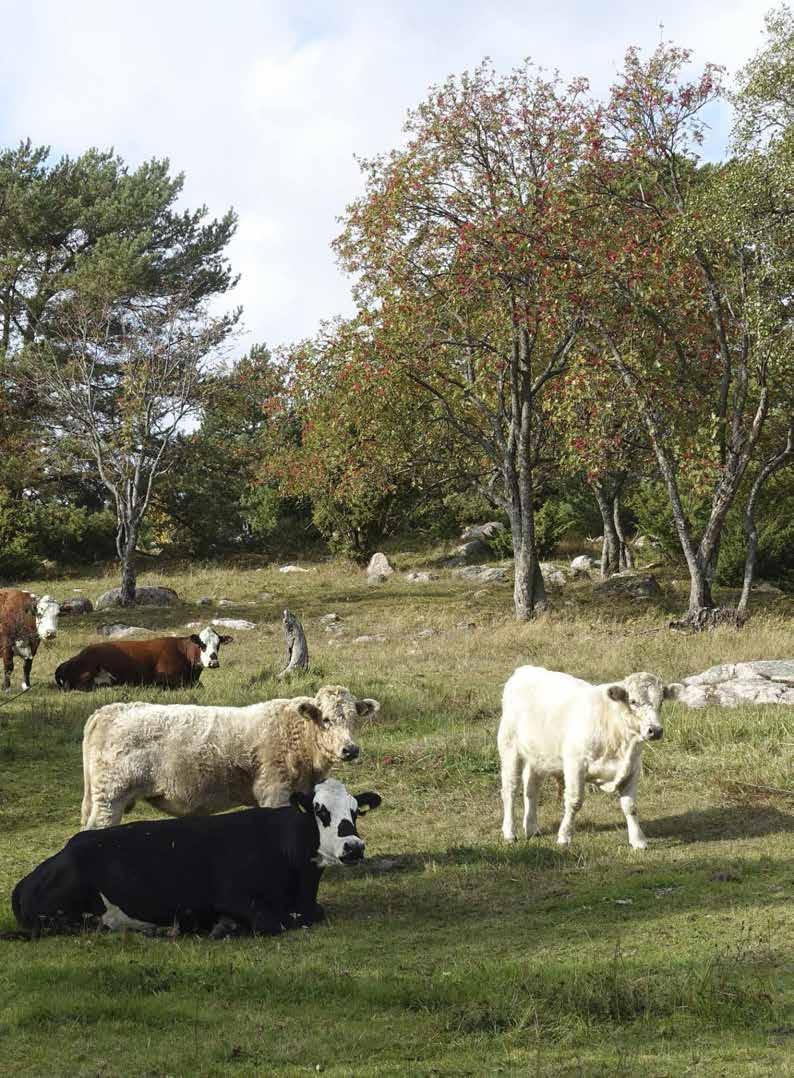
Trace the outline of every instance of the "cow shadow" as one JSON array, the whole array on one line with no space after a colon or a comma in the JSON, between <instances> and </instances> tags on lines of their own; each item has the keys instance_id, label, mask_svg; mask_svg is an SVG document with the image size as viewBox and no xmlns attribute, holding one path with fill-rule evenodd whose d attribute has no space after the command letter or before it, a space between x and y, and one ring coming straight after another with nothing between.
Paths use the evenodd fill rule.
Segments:
<instances>
[{"instance_id":1,"label":"cow shadow","mask_svg":"<svg viewBox=\"0 0 794 1078\"><path fill-rule=\"evenodd\" d=\"M640 805L640 819L643 831L651 839L675 839L684 844L709 841L725 841L754 838L783 833L794 833L794 815L769 805L735 805L694 810L676 815L655 818L644 816ZM579 818L576 825L576 832L625 832L625 824L618 810L614 822L595 822ZM556 824L551 822L543 827L544 832L553 836Z\"/></svg>"}]
</instances>

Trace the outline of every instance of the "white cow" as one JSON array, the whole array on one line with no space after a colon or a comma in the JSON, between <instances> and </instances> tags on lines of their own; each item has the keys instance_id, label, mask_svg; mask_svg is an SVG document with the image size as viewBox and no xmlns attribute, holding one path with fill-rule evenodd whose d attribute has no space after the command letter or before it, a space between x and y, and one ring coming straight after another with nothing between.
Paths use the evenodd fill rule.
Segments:
<instances>
[{"instance_id":1,"label":"white cow","mask_svg":"<svg viewBox=\"0 0 794 1078\"><path fill-rule=\"evenodd\" d=\"M243 707L203 706L138 702L108 704L95 711L85 724L83 740L84 795L81 820L85 830L116 825L137 800L146 800L162 812L178 816L211 814L242 805L276 807L287 804L292 792L308 793L325 779L336 761L354 761L360 754L352 735L358 719L375 715L381 705L374 699L358 699L342 686L323 686L314 697L280 698Z\"/></svg>"},{"instance_id":2,"label":"white cow","mask_svg":"<svg viewBox=\"0 0 794 1078\"><path fill-rule=\"evenodd\" d=\"M635 799L643 742L663 737L660 712L663 700L677 698L683 686L673 684L665 686L657 676L643 672L630 675L623 682L594 685L564 673L531 666L523 666L516 669L504 687L502 717L498 733L504 813L503 834L507 841L514 841L513 800L520 772L523 781L524 801L523 829L527 837L538 834L536 807L539 784L546 774L564 778L564 814L558 833L559 844L570 844L575 816L582 804L586 782L592 782L606 792L618 792L628 828L629 842L634 848L643 849L648 844L639 824Z\"/></svg>"}]
</instances>

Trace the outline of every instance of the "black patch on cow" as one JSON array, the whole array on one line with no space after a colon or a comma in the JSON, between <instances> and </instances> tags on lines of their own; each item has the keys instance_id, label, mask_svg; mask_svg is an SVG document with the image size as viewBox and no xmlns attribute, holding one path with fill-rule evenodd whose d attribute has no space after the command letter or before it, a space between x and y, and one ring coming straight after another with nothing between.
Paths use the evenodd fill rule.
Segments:
<instances>
[{"instance_id":1,"label":"black patch on cow","mask_svg":"<svg viewBox=\"0 0 794 1078\"><path fill-rule=\"evenodd\" d=\"M324 805L320 804L315 804L315 813L319 820L320 820L324 827L330 826L331 818L331 814L328 808Z\"/></svg>"},{"instance_id":2,"label":"black patch on cow","mask_svg":"<svg viewBox=\"0 0 794 1078\"><path fill-rule=\"evenodd\" d=\"M342 838L356 835L356 830L353 822L349 819L343 819L338 826L338 837Z\"/></svg>"}]
</instances>

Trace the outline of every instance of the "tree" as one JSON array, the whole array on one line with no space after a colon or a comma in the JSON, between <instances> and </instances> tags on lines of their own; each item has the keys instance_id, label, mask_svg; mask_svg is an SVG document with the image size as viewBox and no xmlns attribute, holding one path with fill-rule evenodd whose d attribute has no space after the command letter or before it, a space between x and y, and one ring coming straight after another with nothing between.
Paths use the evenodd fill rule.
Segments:
<instances>
[{"instance_id":1,"label":"tree","mask_svg":"<svg viewBox=\"0 0 794 1078\"><path fill-rule=\"evenodd\" d=\"M778 187L783 179L777 163L736 159L718 167L697 167L703 108L721 94L718 70L709 66L693 83L680 78L688 53L661 45L644 65L632 50L604 115L602 133L593 144L587 171L594 199L600 204L603 244L598 303L589 325L629 392L644 425L667 490L691 582L687 620L694 626L709 624L713 602L711 587L723 526L752 461L756 459L770 407L783 388L780 346L786 331L785 294L771 283L783 254L777 210L764 187ZM710 493L706 522L696 535L685 513L681 485L685 477Z\"/></svg>"},{"instance_id":2,"label":"tree","mask_svg":"<svg viewBox=\"0 0 794 1078\"><path fill-rule=\"evenodd\" d=\"M346 268L359 275L357 291L364 323L370 327L377 370L399 367L421 398L432 400L451 433L487 464L488 480L483 486L490 500L509 514L515 567L514 601L516 617L525 620L546 604L534 534L534 471L544 434L539 404L564 369L582 320L581 282L589 261L580 239L575 178L587 124L583 81L564 86L557 77L545 78L527 65L500 79L486 62L474 72L438 86L406 122L407 146L363 165L367 180L366 194L350 207L337 249Z\"/></svg>"},{"instance_id":3,"label":"tree","mask_svg":"<svg viewBox=\"0 0 794 1078\"><path fill-rule=\"evenodd\" d=\"M101 481L114 502L117 521L116 547L122 568L120 605L135 603L135 548L144 517L150 505L155 482L172 466L174 441L187 419L198 411L205 391L207 362L229 332L236 316L210 318L189 299L177 296L140 303L86 302L76 297L61 308L58 325L59 339L38 342L31 368L31 382L51 414L61 452L93 458Z\"/></svg>"}]
</instances>

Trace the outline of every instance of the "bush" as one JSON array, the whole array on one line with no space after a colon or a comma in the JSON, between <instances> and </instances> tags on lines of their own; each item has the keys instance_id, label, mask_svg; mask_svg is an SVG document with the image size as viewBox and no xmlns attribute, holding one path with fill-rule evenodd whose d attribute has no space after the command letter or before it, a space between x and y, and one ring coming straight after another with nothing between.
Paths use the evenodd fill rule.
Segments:
<instances>
[{"instance_id":1,"label":"bush","mask_svg":"<svg viewBox=\"0 0 794 1078\"><path fill-rule=\"evenodd\" d=\"M562 538L579 529L581 522L580 516L569 502L549 499L535 513L535 538L538 557L548 557ZM513 558L512 534L509 528L498 533L489 540L489 544L495 555L500 558Z\"/></svg>"}]
</instances>

